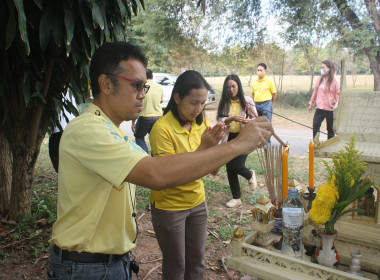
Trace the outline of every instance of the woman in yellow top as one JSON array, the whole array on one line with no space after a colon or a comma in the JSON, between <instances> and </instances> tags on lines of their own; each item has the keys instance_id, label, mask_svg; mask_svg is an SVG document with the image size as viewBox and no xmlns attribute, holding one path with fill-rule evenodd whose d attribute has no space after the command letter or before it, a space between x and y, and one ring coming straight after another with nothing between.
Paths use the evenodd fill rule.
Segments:
<instances>
[{"instance_id":1,"label":"woman in yellow top","mask_svg":"<svg viewBox=\"0 0 380 280\"><path fill-rule=\"evenodd\" d=\"M208 212L205 196L203 181L199 179L190 183L159 191L151 191L152 220L157 239L163 255L163 279L171 280L192 279L196 280L203 279L205 263L204 259ZM153 157L172 155L204 149L217 144L222 139L225 126L221 123L215 125L211 130L209 121L204 116L203 111L210 87L201 74L195 71L186 71L178 77L173 89L171 98L164 112L164 116L159 119L153 127L149 137L152 150ZM169 165L162 168L171 168Z\"/></svg>"},{"instance_id":2,"label":"woman in yellow top","mask_svg":"<svg viewBox=\"0 0 380 280\"><path fill-rule=\"evenodd\" d=\"M230 141L238 136L241 128L248 120L254 117L246 107L248 105L257 116L256 108L252 98L244 95L244 94L240 79L237 75L232 74L232 75L227 76L224 82L222 96L218 106L217 118L218 122L223 122L227 127L223 142ZM248 155L241 155L226 164L228 179L233 198L225 205L228 207L233 208L242 204L241 199L241 193L238 175L242 176L248 180L249 187L254 190L257 186L256 177L254 172L245 167L245 163Z\"/></svg>"}]
</instances>

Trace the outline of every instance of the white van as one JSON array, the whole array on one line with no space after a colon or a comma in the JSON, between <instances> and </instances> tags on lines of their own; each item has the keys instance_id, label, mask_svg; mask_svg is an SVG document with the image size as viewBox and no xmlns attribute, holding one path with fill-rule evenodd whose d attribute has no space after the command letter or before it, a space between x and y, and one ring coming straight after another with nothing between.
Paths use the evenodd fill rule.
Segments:
<instances>
[{"instance_id":1,"label":"white van","mask_svg":"<svg viewBox=\"0 0 380 280\"><path fill-rule=\"evenodd\" d=\"M161 102L161 107L164 109L167 105L170 99L174 85L178 77L179 76L173 75L175 74L161 73L153 73L153 81L163 86L164 95L163 100L162 104ZM214 89L210 89L212 90L208 92L208 97L206 103L206 105L213 103L216 101L216 95Z\"/></svg>"}]
</instances>

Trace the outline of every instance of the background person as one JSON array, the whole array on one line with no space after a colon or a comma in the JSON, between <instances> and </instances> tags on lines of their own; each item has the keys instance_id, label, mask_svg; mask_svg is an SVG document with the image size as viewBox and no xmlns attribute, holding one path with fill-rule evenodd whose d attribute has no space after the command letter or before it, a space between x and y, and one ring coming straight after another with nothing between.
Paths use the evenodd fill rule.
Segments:
<instances>
[{"instance_id":1,"label":"background person","mask_svg":"<svg viewBox=\"0 0 380 280\"><path fill-rule=\"evenodd\" d=\"M313 120L313 139L319 130L324 119L326 119L328 136L328 139L334 137L333 122L333 111L338 107L340 92L340 83L336 77L335 72L335 68L333 63L327 60L322 62L321 69L321 75L316 82L316 86L314 90L311 98L309 102L309 112L311 112L314 105L316 102L316 109Z\"/></svg>"},{"instance_id":2,"label":"background person","mask_svg":"<svg viewBox=\"0 0 380 280\"><path fill-rule=\"evenodd\" d=\"M142 108L142 102L149 88L146 84L146 58L139 48L124 42L106 43L96 50L91 60L90 70L91 84L94 101L88 107L87 111L71 121L67 126L62 136L59 148L59 162L57 219L53 226L50 254L50 261L47 273L49 279L131 279L129 256L129 251L136 246L137 230L135 184L157 190L180 185L196 180L216 169L238 155L248 153L264 145L273 132L271 124L264 119L257 119L249 122L236 139L223 145L218 145L199 151L155 158L151 157L133 142L130 141L124 130L119 127L122 122L136 119Z\"/></svg>"},{"instance_id":3,"label":"background person","mask_svg":"<svg viewBox=\"0 0 380 280\"><path fill-rule=\"evenodd\" d=\"M200 179L169 189L158 191L151 190L152 220L156 236L163 255L163 279L203 279L205 264L205 245L207 234L207 228L208 212L203 181ZM154 126L150 135L153 156L159 157L202 150L210 146L216 145L222 138L222 132L226 127L222 124L217 124L211 130L209 121L205 118L203 112L210 87L201 74L195 71L187 71L179 76L174 86L171 98L162 118Z\"/></svg>"},{"instance_id":4,"label":"background person","mask_svg":"<svg viewBox=\"0 0 380 280\"><path fill-rule=\"evenodd\" d=\"M253 80L252 85L252 96L255 103L258 114L258 116L265 116L272 123L272 115L273 107L277 97L277 91L274 84L266 75L267 70L267 66L264 62L257 65L257 78Z\"/></svg>"},{"instance_id":5,"label":"background person","mask_svg":"<svg viewBox=\"0 0 380 280\"><path fill-rule=\"evenodd\" d=\"M70 112L69 112L63 107L62 111L59 116L59 121L60 127L56 126L54 128L53 132L50 137L48 146L49 148L49 156L56 172L58 173L59 155L59 145L62 134L67 125L69 121L76 117L75 116L75 115ZM76 103L74 98L70 98L68 93L66 93L63 98L64 99L69 99L69 97L71 102L76 108ZM65 100L61 101L65 103Z\"/></svg>"},{"instance_id":6,"label":"background person","mask_svg":"<svg viewBox=\"0 0 380 280\"><path fill-rule=\"evenodd\" d=\"M223 122L227 127L226 133L222 142L230 141L236 138L244 125L249 119L254 118L246 107L245 103L257 114L254 102L252 98L244 95L244 94L240 79L237 75L232 74L232 75L227 76L224 82L221 99L218 106L217 117L217 122ZM239 174L248 180L248 185L252 190L256 189L257 185L256 177L254 172L245 167L245 163L248 155L240 155L226 164L228 179L232 195L233 198L225 205L228 207L233 208L241 205L241 191L238 176Z\"/></svg>"},{"instance_id":7,"label":"background person","mask_svg":"<svg viewBox=\"0 0 380 280\"><path fill-rule=\"evenodd\" d=\"M162 109L160 105L163 100L163 90L162 86L158 84L153 81L153 73L150 69L146 69L147 80L146 84L150 86L149 90L149 94L143 99L143 107L136 122L134 119L132 122L132 130L134 133L136 143L146 152L149 153L148 148L145 142L145 137L151 130L154 124L162 115Z\"/></svg>"}]
</instances>

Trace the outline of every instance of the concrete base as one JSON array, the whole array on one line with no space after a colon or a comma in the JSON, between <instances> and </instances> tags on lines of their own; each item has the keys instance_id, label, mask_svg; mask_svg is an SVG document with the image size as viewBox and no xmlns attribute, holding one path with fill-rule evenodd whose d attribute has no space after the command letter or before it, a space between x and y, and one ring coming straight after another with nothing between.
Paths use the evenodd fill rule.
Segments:
<instances>
[{"instance_id":1,"label":"concrete base","mask_svg":"<svg viewBox=\"0 0 380 280\"><path fill-rule=\"evenodd\" d=\"M339 233L335 238L335 245L340 257L340 263L347 265L349 265L351 260L351 251L360 251L362 255L360 263L362 270L378 273L380 269L380 224L370 224L354 222L348 217L339 220L335 227Z\"/></svg>"}]
</instances>

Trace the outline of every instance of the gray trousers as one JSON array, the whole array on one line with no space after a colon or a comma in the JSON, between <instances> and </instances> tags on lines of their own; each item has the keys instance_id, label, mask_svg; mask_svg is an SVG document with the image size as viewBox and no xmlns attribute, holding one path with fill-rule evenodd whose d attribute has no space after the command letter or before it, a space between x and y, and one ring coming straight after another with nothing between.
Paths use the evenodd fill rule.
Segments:
<instances>
[{"instance_id":1,"label":"gray trousers","mask_svg":"<svg viewBox=\"0 0 380 280\"><path fill-rule=\"evenodd\" d=\"M157 239L163 255L163 264L162 271L164 280L200 280L204 279L205 261L205 246L207 234L207 223L208 213L207 202L203 203L189 210L177 211L169 211L157 209L152 204L152 219L153 225Z\"/></svg>"}]
</instances>

